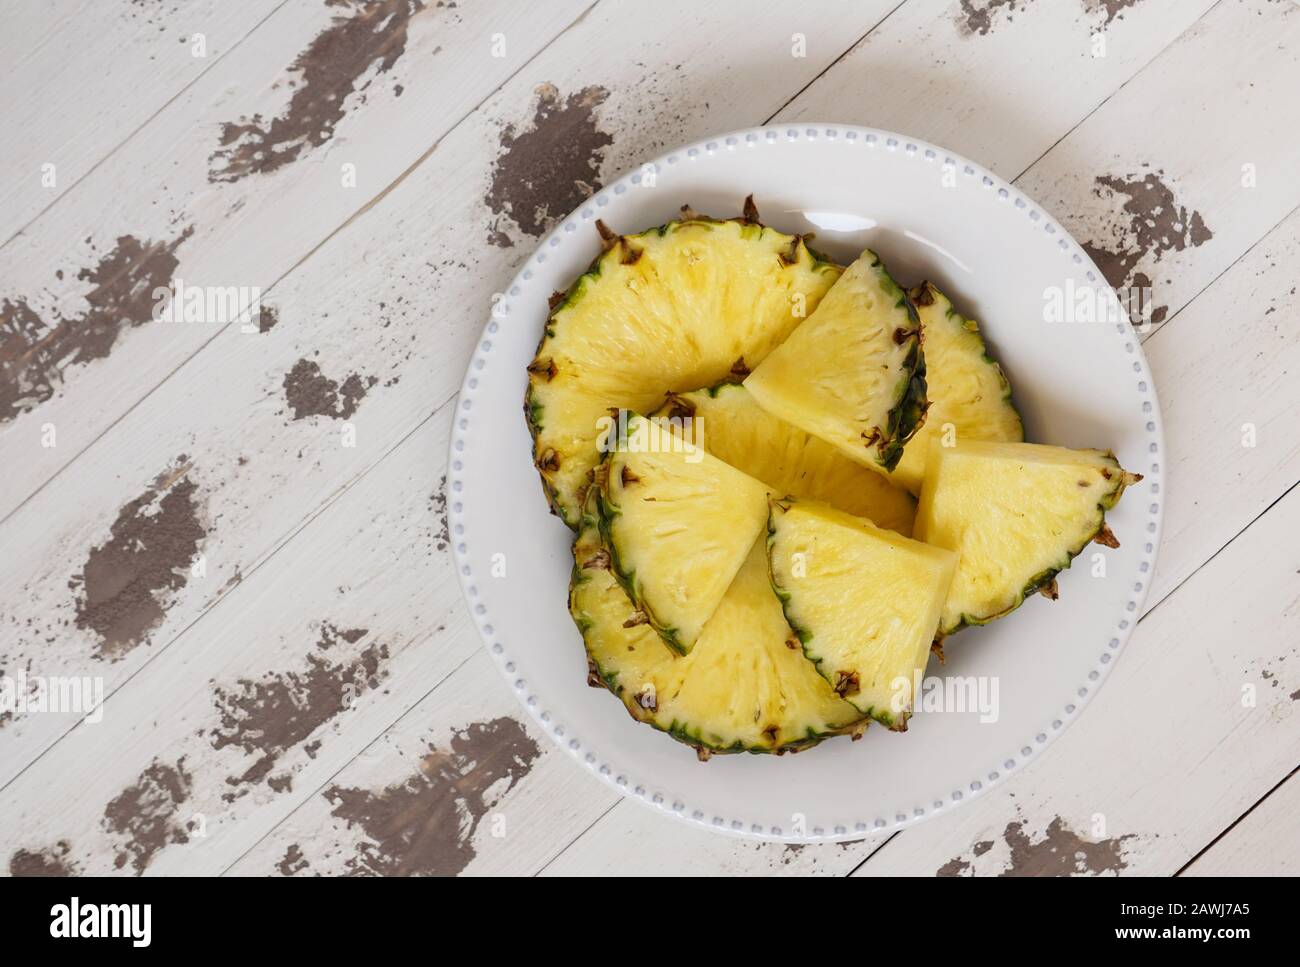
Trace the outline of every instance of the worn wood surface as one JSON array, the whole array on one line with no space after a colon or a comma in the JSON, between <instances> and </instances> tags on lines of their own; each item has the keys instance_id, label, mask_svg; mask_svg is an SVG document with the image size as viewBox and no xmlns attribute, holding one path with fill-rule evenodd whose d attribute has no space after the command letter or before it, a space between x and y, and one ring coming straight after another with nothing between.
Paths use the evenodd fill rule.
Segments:
<instances>
[{"instance_id":1,"label":"worn wood surface","mask_svg":"<svg viewBox=\"0 0 1300 967\"><path fill-rule=\"evenodd\" d=\"M612 0L537 3L325 0L239 4L62 1L18 6L3 31L0 256L0 674L12 681L85 676L92 705L0 713L0 848L9 871L163 874L806 872L837 875L1296 872L1300 729L1300 435L1293 416L1300 401L1300 184L1300 9L1290 0L1076 0L1020 3L875 0L804 8L773 2L661 3L653 17ZM1041 201L1090 250L1113 284L1150 286L1154 312L1143 336L1164 409L1170 479L1162 550L1146 611L1111 684L1045 759L991 795L889 839L806 848L739 842L676 824L610 794L532 728L483 652L452 573L445 516L445 449L457 386L491 305L537 239L599 184L676 142L771 119L852 121L905 131L978 159ZM154 321L151 291L179 284L260 287L263 313L245 323Z\"/></svg>"}]
</instances>

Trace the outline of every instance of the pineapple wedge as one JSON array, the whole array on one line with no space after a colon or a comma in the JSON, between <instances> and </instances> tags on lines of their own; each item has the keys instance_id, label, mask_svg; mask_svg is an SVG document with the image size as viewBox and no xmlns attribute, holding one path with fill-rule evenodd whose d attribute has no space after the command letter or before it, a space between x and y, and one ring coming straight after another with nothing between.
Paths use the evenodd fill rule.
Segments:
<instances>
[{"instance_id":1,"label":"pineapple wedge","mask_svg":"<svg viewBox=\"0 0 1300 967\"><path fill-rule=\"evenodd\" d=\"M868 518L879 525L910 536L916 503L907 492L891 484L885 477L860 466L823 441L775 417L756 404L747 389L736 383L724 383L707 390L672 395L654 419L666 421L708 452L746 474L765 483L773 497L793 496L822 500L848 513Z\"/></svg>"},{"instance_id":2,"label":"pineapple wedge","mask_svg":"<svg viewBox=\"0 0 1300 967\"><path fill-rule=\"evenodd\" d=\"M901 458L905 445L925 419L927 403L926 374L919 319L902 289L894 282L877 256L868 249L848 268L806 320L743 381L759 405L778 417L839 448L851 458L881 473L892 470Z\"/></svg>"},{"instance_id":3,"label":"pineapple wedge","mask_svg":"<svg viewBox=\"0 0 1300 967\"><path fill-rule=\"evenodd\" d=\"M913 707L918 680L928 659L957 557L951 552L914 541L815 501L771 501L768 548L771 579L791 628L802 643L804 653L835 691L861 712L895 730L904 730Z\"/></svg>"},{"instance_id":4,"label":"pineapple wedge","mask_svg":"<svg viewBox=\"0 0 1300 967\"><path fill-rule=\"evenodd\" d=\"M976 322L959 314L944 294L928 281L907 291L921 322L926 369L927 393L930 403L925 423L906 446L900 461L889 479L915 494L920 494L931 440L948 435L957 440L1023 441L1022 421L1012 402L1010 386L998 363L990 357Z\"/></svg>"},{"instance_id":5,"label":"pineapple wedge","mask_svg":"<svg viewBox=\"0 0 1300 967\"><path fill-rule=\"evenodd\" d=\"M744 219L717 222L684 209L685 218L632 236L606 235L606 250L565 294L555 297L536 356L530 364L525 409L533 441L533 458L553 511L571 527L577 526L591 471L600 460L601 419L613 407L644 413L659 408L669 391L688 391L745 375L790 334L836 280L842 269L812 253L799 235L787 235L761 225L750 198Z\"/></svg>"},{"instance_id":6,"label":"pineapple wedge","mask_svg":"<svg viewBox=\"0 0 1300 967\"><path fill-rule=\"evenodd\" d=\"M620 415L624 423L598 477L600 530L611 553L614 572L644 621L652 626L669 646L684 655L690 652L706 623L711 618L766 523L768 494L764 485L691 444L667 428L634 414Z\"/></svg>"},{"instance_id":7,"label":"pineapple wedge","mask_svg":"<svg viewBox=\"0 0 1300 967\"><path fill-rule=\"evenodd\" d=\"M681 657L665 647L655 631L640 621L612 570L610 555L602 543L593 507L574 543L574 567L570 588L569 609L584 638L592 685L603 685L621 700L632 716L695 748L701 759L726 752L781 753L806 748L833 734L861 734L868 723L853 707L839 698L792 643L791 634L769 581L763 539L756 540L740 570L689 656Z\"/></svg>"},{"instance_id":8,"label":"pineapple wedge","mask_svg":"<svg viewBox=\"0 0 1300 967\"><path fill-rule=\"evenodd\" d=\"M968 441L947 449L937 440L933 442L915 526L915 537L959 554L958 566L944 606L940 632L948 635L966 626L983 624L1016 610L1029 594L1042 590L1055 597L1055 578L1090 541L1119 546L1105 524L1104 513L1116 505L1125 488L1142 478L1123 469L1110 451L1070 449L1036 444Z\"/></svg>"}]
</instances>

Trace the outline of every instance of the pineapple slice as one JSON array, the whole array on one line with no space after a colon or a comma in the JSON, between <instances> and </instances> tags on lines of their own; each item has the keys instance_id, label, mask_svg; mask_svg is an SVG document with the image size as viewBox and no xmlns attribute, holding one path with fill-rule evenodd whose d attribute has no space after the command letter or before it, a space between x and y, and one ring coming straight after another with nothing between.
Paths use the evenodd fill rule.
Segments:
<instances>
[{"instance_id":1,"label":"pineapple slice","mask_svg":"<svg viewBox=\"0 0 1300 967\"><path fill-rule=\"evenodd\" d=\"M940 632L945 635L1001 617L1021 606L1026 596L1040 590L1055 598L1055 577L1092 540L1117 548L1118 544L1104 522L1105 512L1117 504L1125 488L1142 478L1123 469L1109 450L1076 450L1039 444L968 441L946 449L937 439L932 445L915 526L916 538L959 553L959 562L943 611Z\"/></svg>"},{"instance_id":2,"label":"pineapple slice","mask_svg":"<svg viewBox=\"0 0 1300 967\"><path fill-rule=\"evenodd\" d=\"M945 435L950 424L953 440L1023 441L1022 421L1012 402L1010 385L997 362L990 358L976 322L958 314L949 300L928 281L908 291L909 300L916 306L921 325L926 368L927 392L930 404L925 423L906 446L901 459L889 479L917 495L921 491L931 439Z\"/></svg>"},{"instance_id":3,"label":"pineapple slice","mask_svg":"<svg viewBox=\"0 0 1300 967\"><path fill-rule=\"evenodd\" d=\"M632 716L696 748L701 759L718 752L784 753L812 746L827 736L843 733L861 734L868 723L853 707L839 698L804 658L793 640L769 581L762 538L754 543L744 564L689 656L681 657L665 647L656 632L640 621L611 568L611 558L600 539L593 507L575 541L569 606L586 644L592 685L605 686L622 701Z\"/></svg>"},{"instance_id":4,"label":"pineapple slice","mask_svg":"<svg viewBox=\"0 0 1300 967\"><path fill-rule=\"evenodd\" d=\"M869 250L845 270L840 279L801 326L753 370L744 383L762 408L835 446L855 460L881 473L893 470L903 453L904 446L926 417L926 372L917 313L876 255Z\"/></svg>"},{"instance_id":5,"label":"pineapple slice","mask_svg":"<svg viewBox=\"0 0 1300 967\"><path fill-rule=\"evenodd\" d=\"M769 414L755 403L748 390L736 383L724 383L707 390L672 395L654 418L667 421L710 454L766 484L773 497L794 496L822 500L852 514L867 517L879 525L910 536L916 506L909 493L893 485L881 475L865 469L823 441Z\"/></svg>"},{"instance_id":6,"label":"pineapple slice","mask_svg":"<svg viewBox=\"0 0 1300 967\"><path fill-rule=\"evenodd\" d=\"M767 493L764 485L689 443L669 429L635 414L620 414L626 422L601 469L598 502L601 532L611 553L614 571L641 615L675 651L689 653L764 528L767 518Z\"/></svg>"},{"instance_id":7,"label":"pineapple slice","mask_svg":"<svg viewBox=\"0 0 1300 967\"><path fill-rule=\"evenodd\" d=\"M768 549L772 584L782 602L787 620L803 645L803 651L836 692L861 712L895 730L906 729L920 675L927 661L957 557L950 552L914 541L817 502L781 500L771 502Z\"/></svg>"},{"instance_id":8,"label":"pineapple slice","mask_svg":"<svg viewBox=\"0 0 1300 967\"><path fill-rule=\"evenodd\" d=\"M743 219L719 222L684 210L685 218L632 236L606 236L607 249L563 296L556 296L536 355L530 366L525 408L534 443L533 457L553 510L570 526L576 528L592 470L598 462L602 418L613 407L646 413L659 407L669 391L687 391L744 375L792 332L839 276L841 269L809 251L802 238L761 226L750 198Z\"/></svg>"}]
</instances>

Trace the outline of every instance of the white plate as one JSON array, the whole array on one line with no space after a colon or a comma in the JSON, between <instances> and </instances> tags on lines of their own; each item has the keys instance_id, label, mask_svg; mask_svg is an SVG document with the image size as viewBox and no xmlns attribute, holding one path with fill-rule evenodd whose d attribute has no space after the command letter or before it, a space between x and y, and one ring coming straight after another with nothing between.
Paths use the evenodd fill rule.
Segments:
<instances>
[{"instance_id":1,"label":"white plate","mask_svg":"<svg viewBox=\"0 0 1300 967\"><path fill-rule=\"evenodd\" d=\"M1154 567L1163 503L1161 418L1150 371L1129 322L1045 322L1045 290L1105 286L1101 275L1076 242L1034 202L989 172L941 148L889 132L839 125L801 123L733 132L678 149L618 179L566 218L529 259L496 305L460 390L451 446L449 520L457 569L476 624L505 679L544 732L610 787L671 817L733 835L800 842L852 839L909 825L969 801L1023 769L1082 712L1116 662L1140 613ZM1093 544L1060 579L1060 601L1035 596L1011 617L950 639L946 666L932 661L927 673L948 678L978 676L998 687L998 720L981 724L978 711L917 712L904 735L873 727L859 743L837 738L796 756L730 755L699 763L691 749L633 720L613 696L586 685L585 652L567 610L571 534L545 507L522 411L527 365L536 350L551 292L565 289L599 252L596 218L627 234L670 220L684 202L714 217L734 217L751 191L764 222L786 232L817 232L815 246L846 263L867 245L881 254L900 283L934 280L965 314L976 317L1010 378L1029 439L1076 447L1112 447L1125 468L1146 475L1107 518L1123 547L1112 551ZM1105 577L1094 576L1094 553L1104 555Z\"/></svg>"}]
</instances>

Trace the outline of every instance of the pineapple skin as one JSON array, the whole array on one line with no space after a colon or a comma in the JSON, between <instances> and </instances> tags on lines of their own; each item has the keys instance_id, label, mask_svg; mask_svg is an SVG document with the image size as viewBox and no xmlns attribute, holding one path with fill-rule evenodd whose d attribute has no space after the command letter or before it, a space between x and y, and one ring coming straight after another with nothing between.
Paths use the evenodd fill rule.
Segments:
<instances>
[{"instance_id":1,"label":"pineapple skin","mask_svg":"<svg viewBox=\"0 0 1300 967\"><path fill-rule=\"evenodd\" d=\"M803 235L785 235L760 223L751 197L746 200L745 215L729 219L717 219L697 214L683 205L684 217L627 237L610 233L598 222L606 247L564 293L554 293L534 358L527 367L528 379L523 408L533 443L533 463L539 473L543 492L551 511L575 531L581 524L582 508L591 477L570 496L558 483L562 458L571 459L545 442L545 407L541 398L548 383L556 376L556 363L547 353L548 344L557 337L557 316L578 306L585 295L601 283L605 267L636 263L642 251L638 246L648 239L667 237L688 227L741 225L742 236L760 241L768 237L781 242L780 265L801 268L811 275L823 277L818 291L804 293L814 307L843 269L824 255L808 246ZM747 358L745 353L692 385L654 387L658 397L647 409L657 408L671 391L691 391L731 376L742 379L761 358ZM627 407L627 400L610 400L610 408ZM591 450L596 451L595 434Z\"/></svg>"},{"instance_id":2,"label":"pineapple skin","mask_svg":"<svg viewBox=\"0 0 1300 967\"><path fill-rule=\"evenodd\" d=\"M923 339L920 333L920 322L915 308L904 295L902 301L918 331L918 335L908 356L904 367L911 375L897 404L890 414L889 423L890 441L880 452L879 464L885 471L892 471L902 458L906 444L925 423L929 407L928 396L927 368L923 351Z\"/></svg>"}]
</instances>

